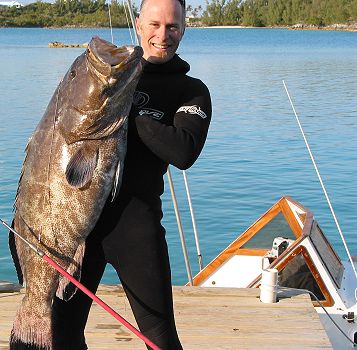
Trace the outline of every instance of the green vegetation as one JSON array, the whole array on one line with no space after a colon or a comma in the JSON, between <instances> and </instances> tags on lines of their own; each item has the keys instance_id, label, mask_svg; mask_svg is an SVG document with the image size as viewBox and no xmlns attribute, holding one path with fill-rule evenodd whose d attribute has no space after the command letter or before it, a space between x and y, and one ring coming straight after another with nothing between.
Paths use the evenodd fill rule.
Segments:
<instances>
[{"instance_id":1,"label":"green vegetation","mask_svg":"<svg viewBox=\"0 0 357 350\"><path fill-rule=\"evenodd\" d=\"M260 27L265 26L280 26L300 24L308 25L323 26L339 23L340 24L347 24L357 21L357 0L213 0L208 3L202 17L202 23L209 26L214 25L239 25Z\"/></svg>"},{"instance_id":2,"label":"green vegetation","mask_svg":"<svg viewBox=\"0 0 357 350\"><path fill-rule=\"evenodd\" d=\"M62 26L109 27L109 21L108 6L104 0L57 0L52 4L39 1L20 8L0 6L0 26L17 27L39 27ZM110 9L113 27L127 27L127 23L124 6L119 4L117 0L112 0Z\"/></svg>"},{"instance_id":3,"label":"green vegetation","mask_svg":"<svg viewBox=\"0 0 357 350\"><path fill-rule=\"evenodd\" d=\"M187 9L187 14L190 18L188 23L195 26L200 25L212 26L223 25L237 25L261 27L268 26L289 26L299 24L304 25L325 26L335 24L348 24L357 22L357 0L210 0L206 0L206 8L199 6L195 8L188 4ZM0 26L23 27L39 27L60 26L109 27L108 4L103 0L55 0L54 4L39 1L20 8L0 6ZM127 27L127 23L124 6L116 0L111 0L112 27Z\"/></svg>"}]
</instances>

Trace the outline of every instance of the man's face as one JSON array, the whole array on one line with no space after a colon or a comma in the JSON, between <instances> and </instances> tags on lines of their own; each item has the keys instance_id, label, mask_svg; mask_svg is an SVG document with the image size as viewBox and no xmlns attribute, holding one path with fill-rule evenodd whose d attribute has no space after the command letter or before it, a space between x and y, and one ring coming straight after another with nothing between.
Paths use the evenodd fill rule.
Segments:
<instances>
[{"instance_id":1,"label":"man's face","mask_svg":"<svg viewBox=\"0 0 357 350\"><path fill-rule=\"evenodd\" d=\"M167 62L173 57L178 47L183 34L183 10L178 0L146 0L139 17L136 21L137 30L141 40L141 45L144 51L143 57L149 62L158 64Z\"/></svg>"}]
</instances>

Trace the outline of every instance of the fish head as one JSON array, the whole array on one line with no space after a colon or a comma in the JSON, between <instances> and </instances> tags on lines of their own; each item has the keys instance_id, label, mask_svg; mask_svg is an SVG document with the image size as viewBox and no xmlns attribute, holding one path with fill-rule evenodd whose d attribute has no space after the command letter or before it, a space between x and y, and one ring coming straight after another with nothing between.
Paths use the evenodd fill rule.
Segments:
<instances>
[{"instance_id":1,"label":"fish head","mask_svg":"<svg viewBox=\"0 0 357 350\"><path fill-rule=\"evenodd\" d=\"M129 114L132 103L133 95L142 70L141 59L143 52L142 48L138 46L125 46L119 47L98 37L94 37L90 42L86 51L74 61L58 88L57 106L55 119L61 133L68 144L88 139L101 139L109 136L121 127Z\"/></svg>"}]
</instances>

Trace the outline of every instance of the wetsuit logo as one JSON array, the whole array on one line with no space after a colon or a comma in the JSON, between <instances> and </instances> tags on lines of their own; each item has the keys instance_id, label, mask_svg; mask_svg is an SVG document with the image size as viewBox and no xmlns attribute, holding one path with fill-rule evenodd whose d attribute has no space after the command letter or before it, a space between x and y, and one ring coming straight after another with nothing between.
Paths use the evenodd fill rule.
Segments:
<instances>
[{"instance_id":1,"label":"wetsuit logo","mask_svg":"<svg viewBox=\"0 0 357 350\"><path fill-rule=\"evenodd\" d=\"M139 108L144 106L148 103L150 99L149 95L143 92L139 91L135 91L134 93L133 100L133 104Z\"/></svg>"},{"instance_id":2,"label":"wetsuit logo","mask_svg":"<svg viewBox=\"0 0 357 350\"><path fill-rule=\"evenodd\" d=\"M160 120L164 115L164 113L160 111L154 109L148 108L144 109L142 109L139 111L139 115L142 116L142 115L146 115L155 119Z\"/></svg>"},{"instance_id":3,"label":"wetsuit logo","mask_svg":"<svg viewBox=\"0 0 357 350\"><path fill-rule=\"evenodd\" d=\"M191 105L193 106L183 106L181 107L177 110L177 114L179 112L189 113L190 114L194 114L198 115L203 119L207 118L207 115L202 111L200 107L196 105Z\"/></svg>"},{"instance_id":4,"label":"wetsuit logo","mask_svg":"<svg viewBox=\"0 0 357 350\"><path fill-rule=\"evenodd\" d=\"M145 106L149 101L151 97L147 94L143 92L139 91L135 91L133 98L133 104L139 108L141 108ZM146 115L155 119L159 120L164 116L164 112L150 108L140 109L139 114L140 116L145 115Z\"/></svg>"}]
</instances>

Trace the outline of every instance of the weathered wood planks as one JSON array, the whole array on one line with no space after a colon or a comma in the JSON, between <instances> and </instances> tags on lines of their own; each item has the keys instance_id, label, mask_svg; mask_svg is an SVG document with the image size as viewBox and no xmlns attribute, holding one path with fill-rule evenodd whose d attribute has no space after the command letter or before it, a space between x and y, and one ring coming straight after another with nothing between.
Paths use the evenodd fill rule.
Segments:
<instances>
[{"instance_id":1,"label":"weathered wood planks","mask_svg":"<svg viewBox=\"0 0 357 350\"><path fill-rule=\"evenodd\" d=\"M259 301L259 289L239 289L188 287L174 287L175 316L181 341L185 350L198 349L214 350L237 349L272 349L276 350L333 349L307 294L281 299L275 304L264 304ZM97 305L93 305L87 327L86 334L87 342L90 350L104 350L119 349L135 350L146 349L142 341L137 338ZM22 297L22 293L0 293L0 350L8 350L8 339L15 312ZM102 285L99 290L98 295L122 316L136 326L129 304L122 289L117 286L108 286Z\"/></svg>"}]
</instances>

